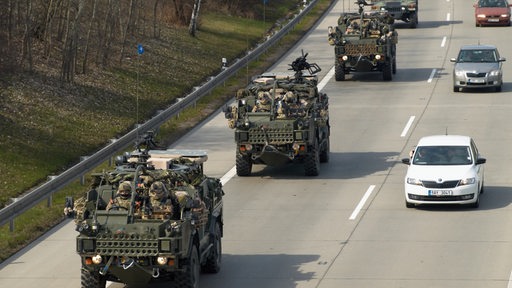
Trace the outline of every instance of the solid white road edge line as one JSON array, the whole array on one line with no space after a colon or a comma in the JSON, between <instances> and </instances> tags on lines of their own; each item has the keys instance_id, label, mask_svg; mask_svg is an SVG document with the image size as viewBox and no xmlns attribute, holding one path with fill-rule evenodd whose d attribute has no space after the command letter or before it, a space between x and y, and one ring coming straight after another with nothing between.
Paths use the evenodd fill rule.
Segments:
<instances>
[{"instance_id":1,"label":"solid white road edge line","mask_svg":"<svg viewBox=\"0 0 512 288\"><path fill-rule=\"evenodd\" d=\"M406 137L405 136L410 128L415 118L415 116L411 116L408 121L402 132L400 136L402 137Z\"/></svg>"},{"instance_id":2,"label":"solid white road edge line","mask_svg":"<svg viewBox=\"0 0 512 288\"><path fill-rule=\"evenodd\" d=\"M370 185L368 189L353 212L349 218L349 220L354 220L357 216L359 212L362 208L369 197L373 191L375 187L375 185Z\"/></svg>"},{"instance_id":3,"label":"solid white road edge line","mask_svg":"<svg viewBox=\"0 0 512 288\"><path fill-rule=\"evenodd\" d=\"M447 38L448 37L444 36L441 43L441 47L444 47L446 43Z\"/></svg>"},{"instance_id":4,"label":"solid white road edge line","mask_svg":"<svg viewBox=\"0 0 512 288\"><path fill-rule=\"evenodd\" d=\"M327 83L334 75L335 71L335 67L333 66L326 75L317 86L319 91L321 91Z\"/></svg>"}]
</instances>

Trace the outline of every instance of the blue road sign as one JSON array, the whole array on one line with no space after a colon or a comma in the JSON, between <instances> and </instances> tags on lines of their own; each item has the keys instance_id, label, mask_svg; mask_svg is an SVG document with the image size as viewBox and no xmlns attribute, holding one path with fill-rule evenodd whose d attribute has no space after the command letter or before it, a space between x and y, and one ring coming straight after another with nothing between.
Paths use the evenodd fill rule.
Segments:
<instances>
[{"instance_id":1,"label":"blue road sign","mask_svg":"<svg viewBox=\"0 0 512 288\"><path fill-rule=\"evenodd\" d=\"M142 45L143 44L138 44L138 54L140 55L144 53L144 49Z\"/></svg>"}]
</instances>

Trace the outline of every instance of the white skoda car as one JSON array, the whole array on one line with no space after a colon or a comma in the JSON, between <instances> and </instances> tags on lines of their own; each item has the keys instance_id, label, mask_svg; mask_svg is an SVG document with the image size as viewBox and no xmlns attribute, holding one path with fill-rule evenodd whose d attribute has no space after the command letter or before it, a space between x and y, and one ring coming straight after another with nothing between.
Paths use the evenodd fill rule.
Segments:
<instances>
[{"instance_id":1,"label":"white skoda car","mask_svg":"<svg viewBox=\"0 0 512 288\"><path fill-rule=\"evenodd\" d=\"M483 191L484 179L484 168L482 164L486 163L486 159L482 158L472 138L467 136L451 135L435 135L421 138L414 150L410 154L410 158L402 158L402 163L409 165L405 179L405 199L406 207L410 208L418 204L465 204L476 209L479 205L480 195Z\"/></svg>"}]
</instances>

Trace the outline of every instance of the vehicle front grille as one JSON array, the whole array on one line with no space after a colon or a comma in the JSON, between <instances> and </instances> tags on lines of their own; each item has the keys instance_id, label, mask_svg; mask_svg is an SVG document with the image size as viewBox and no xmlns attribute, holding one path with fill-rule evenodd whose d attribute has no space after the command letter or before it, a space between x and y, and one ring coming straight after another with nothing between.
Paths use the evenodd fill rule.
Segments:
<instances>
[{"instance_id":1,"label":"vehicle front grille","mask_svg":"<svg viewBox=\"0 0 512 288\"><path fill-rule=\"evenodd\" d=\"M474 198L474 194L471 194L471 198L467 197L470 195L452 196L427 196L411 194L408 194L409 199L421 201L444 202L442 201L466 201L470 200Z\"/></svg>"},{"instance_id":2,"label":"vehicle front grille","mask_svg":"<svg viewBox=\"0 0 512 288\"><path fill-rule=\"evenodd\" d=\"M263 130L259 128L251 128L249 131L249 138L248 142L254 144L266 144L268 136L268 144L275 145L281 145L286 144L293 143L294 140L293 135L293 130L289 129L269 129Z\"/></svg>"},{"instance_id":3,"label":"vehicle front grille","mask_svg":"<svg viewBox=\"0 0 512 288\"><path fill-rule=\"evenodd\" d=\"M133 234L129 235L125 234L99 234L96 241L96 253L103 255L126 256L136 257L151 256L158 256L158 239L152 235L145 235Z\"/></svg>"},{"instance_id":4,"label":"vehicle front grille","mask_svg":"<svg viewBox=\"0 0 512 288\"><path fill-rule=\"evenodd\" d=\"M434 181L422 181L423 186L427 188L435 188L439 189L454 188L458 186L459 180L450 180L452 181L447 181L439 183Z\"/></svg>"},{"instance_id":5,"label":"vehicle front grille","mask_svg":"<svg viewBox=\"0 0 512 288\"><path fill-rule=\"evenodd\" d=\"M484 72L478 73L473 73L470 72L466 73L466 76L469 77L486 77L486 74L488 74Z\"/></svg>"},{"instance_id":6,"label":"vehicle front grille","mask_svg":"<svg viewBox=\"0 0 512 288\"><path fill-rule=\"evenodd\" d=\"M394 13L395 12L401 12L401 7L386 7L386 9L385 7L386 11Z\"/></svg>"},{"instance_id":7,"label":"vehicle front grille","mask_svg":"<svg viewBox=\"0 0 512 288\"><path fill-rule=\"evenodd\" d=\"M366 55L378 53L376 44L347 44L344 46L345 50L344 54L352 56Z\"/></svg>"}]
</instances>

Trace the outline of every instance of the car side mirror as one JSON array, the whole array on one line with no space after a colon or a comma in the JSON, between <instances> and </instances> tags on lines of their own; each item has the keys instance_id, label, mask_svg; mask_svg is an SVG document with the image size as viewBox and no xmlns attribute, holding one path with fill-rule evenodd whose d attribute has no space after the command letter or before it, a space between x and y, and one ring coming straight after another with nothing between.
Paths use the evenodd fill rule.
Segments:
<instances>
[{"instance_id":1,"label":"car side mirror","mask_svg":"<svg viewBox=\"0 0 512 288\"><path fill-rule=\"evenodd\" d=\"M450 62L456 62L456 58L450 58Z\"/></svg>"},{"instance_id":2,"label":"car side mirror","mask_svg":"<svg viewBox=\"0 0 512 288\"><path fill-rule=\"evenodd\" d=\"M410 158L403 158L401 161L403 164L410 165Z\"/></svg>"},{"instance_id":3,"label":"car side mirror","mask_svg":"<svg viewBox=\"0 0 512 288\"><path fill-rule=\"evenodd\" d=\"M486 163L486 158L477 158L476 165L482 164Z\"/></svg>"},{"instance_id":4,"label":"car side mirror","mask_svg":"<svg viewBox=\"0 0 512 288\"><path fill-rule=\"evenodd\" d=\"M506 58L504 57L500 57L498 61L501 62L505 62L506 60Z\"/></svg>"}]
</instances>

